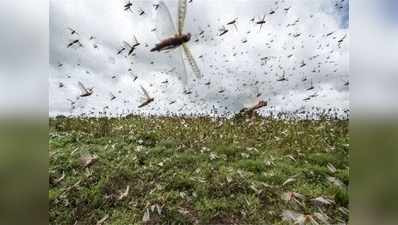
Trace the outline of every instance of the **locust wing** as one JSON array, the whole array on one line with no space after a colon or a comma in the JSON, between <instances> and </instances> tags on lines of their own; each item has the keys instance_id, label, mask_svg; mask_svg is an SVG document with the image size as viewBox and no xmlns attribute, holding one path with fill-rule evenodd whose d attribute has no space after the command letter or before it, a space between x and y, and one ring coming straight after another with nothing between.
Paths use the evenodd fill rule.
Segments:
<instances>
[{"instance_id":1,"label":"locust wing","mask_svg":"<svg viewBox=\"0 0 398 225\"><path fill-rule=\"evenodd\" d=\"M82 92L87 93L88 93L88 91L84 85L79 81L78 83L79 87L80 88Z\"/></svg>"},{"instance_id":2,"label":"locust wing","mask_svg":"<svg viewBox=\"0 0 398 225\"><path fill-rule=\"evenodd\" d=\"M178 33L181 34L183 33L185 20L187 8L187 0L179 0L178 7L178 22L177 20Z\"/></svg>"},{"instance_id":3,"label":"locust wing","mask_svg":"<svg viewBox=\"0 0 398 225\"><path fill-rule=\"evenodd\" d=\"M187 85L187 73L185 65L185 62L183 57L183 53L181 48L179 48L177 49L179 56L180 57L176 57L177 63L175 64L180 65L178 72L177 70L177 75L179 79L183 84L183 85Z\"/></svg>"},{"instance_id":4,"label":"locust wing","mask_svg":"<svg viewBox=\"0 0 398 225\"><path fill-rule=\"evenodd\" d=\"M257 105L260 100L257 96L257 95L259 92L259 88L256 86L255 86L251 88L254 88L252 89L247 89L246 97L244 98L243 99L243 107L248 108L250 108L256 105Z\"/></svg>"},{"instance_id":5,"label":"locust wing","mask_svg":"<svg viewBox=\"0 0 398 225\"><path fill-rule=\"evenodd\" d=\"M198 66L189 48L186 44L183 44L183 48L188 61L191 66L193 72L196 78L202 78L202 75Z\"/></svg>"},{"instance_id":6,"label":"locust wing","mask_svg":"<svg viewBox=\"0 0 398 225\"><path fill-rule=\"evenodd\" d=\"M129 48L133 48L132 47L128 42L124 41L123 40L123 45L124 43L125 47Z\"/></svg>"},{"instance_id":7,"label":"locust wing","mask_svg":"<svg viewBox=\"0 0 398 225\"><path fill-rule=\"evenodd\" d=\"M156 35L159 40L159 41L163 41L164 39L169 38L177 34L176 28L175 27L169 10L167 6L163 1L159 1L159 6L158 8L153 10L153 20L154 24L156 27L156 32L155 30Z\"/></svg>"},{"instance_id":8,"label":"locust wing","mask_svg":"<svg viewBox=\"0 0 398 225\"><path fill-rule=\"evenodd\" d=\"M134 44L132 45L139 45L140 44L137 39L135 35L134 36Z\"/></svg>"},{"instance_id":9,"label":"locust wing","mask_svg":"<svg viewBox=\"0 0 398 225\"><path fill-rule=\"evenodd\" d=\"M144 87L142 86L140 86L142 91L143 91L144 94L146 99L150 99L150 97L148 93Z\"/></svg>"}]
</instances>

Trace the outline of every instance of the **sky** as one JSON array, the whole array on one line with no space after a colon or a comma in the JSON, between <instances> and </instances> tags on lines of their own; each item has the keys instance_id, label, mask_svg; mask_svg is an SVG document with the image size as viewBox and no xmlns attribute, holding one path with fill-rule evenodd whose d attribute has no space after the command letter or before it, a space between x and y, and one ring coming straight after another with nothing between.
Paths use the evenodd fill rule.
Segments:
<instances>
[{"instance_id":1,"label":"sky","mask_svg":"<svg viewBox=\"0 0 398 225\"><path fill-rule=\"evenodd\" d=\"M349 23L348 0L281 0L277 1L237 0L194 0L188 3L184 31L192 34L192 38L188 45L203 75L202 79L195 79L189 64L181 58L182 52L180 48L166 52L149 52L160 41L158 36L165 28L170 26L166 19L159 18L163 8L155 10L152 1L134 1L132 10L123 11L123 6L128 2L121 0L108 1L102 0L51 0L50 5L50 67L49 90L49 116L62 115L98 115L103 112L113 116L134 113L157 114L175 113L214 114L234 113L245 107L253 105L258 100L268 100L268 106L260 111L264 114L283 111L292 112L304 110L311 111L315 107L325 109L334 108L343 111L349 108ZM134 56L127 56L127 52L117 55L118 50L123 46L123 40L132 43L135 35L141 45L136 48ZM94 94L88 97L80 98L79 80L87 87L94 87ZM171 14L174 25L177 17L177 1L164 1ZM146 107L137 108L145 100L140 86L144 87L155 100ZM186 86L176 78L179 74L183 74L186 67L188 82ZM82 48L77 47L67 48L69 42L77 39L83 44ZM229 31L224 35L219 37L220 29L223 25ZM237 17L237 27L225 25ZM261 29L256 23L264 17L266 22ZM68 27L72 28L79 33L72 35ZM192 91L192 94L184 94L184 90ZM139 9L144 11L144 15L139 15ZM116 98L111 101L111 92ZM279 81L284 77L287 81ZM198 35L204 30L203 36Z\"/></svg>"}]
</instances>

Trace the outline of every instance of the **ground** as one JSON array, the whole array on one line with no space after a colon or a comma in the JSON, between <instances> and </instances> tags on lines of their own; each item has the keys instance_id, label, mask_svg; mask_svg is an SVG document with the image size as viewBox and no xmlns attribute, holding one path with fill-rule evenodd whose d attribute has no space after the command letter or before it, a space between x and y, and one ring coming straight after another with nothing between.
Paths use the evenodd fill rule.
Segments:
<instances>
[{"instance_id":1,"label":"ground","mask_svg":"<svg viewBox=\"0 0 398 225\"><path fill-rule=\"evenodd\" d=\"M234 120L203 118L146 118L133 116L128 118L100 119L64 118L50 119L49 148L50 167L49 214L51 224L110 224L114 225L135 224L289 224L299 221L310 222L315 219L319 224L330 223L348 223L349 150L348 121L334 120L303 121L260 118L252 120Z\"/></svg>"}]
</instances>

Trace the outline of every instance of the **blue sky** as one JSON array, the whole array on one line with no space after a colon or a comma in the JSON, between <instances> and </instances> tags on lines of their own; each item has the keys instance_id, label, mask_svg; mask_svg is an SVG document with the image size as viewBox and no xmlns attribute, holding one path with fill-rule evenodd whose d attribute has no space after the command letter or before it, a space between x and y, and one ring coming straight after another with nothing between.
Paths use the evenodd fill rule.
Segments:
<instances>
[{"instance_id":1,"label":"blue sky","mask_svg":"<svg viewBox=\"0 0 398 225\"><path fill-rule=\"evenodd\" d=\"M396 25L398 25L398 1L396 0L385 0L380 2L384 2L385 3L380 5L384 6L382 10L381 16L385 16L385 19L390 23Z\"/></svg>"},{"instance_id":2,"label":"blue sky","mask_svg":"<svg viewBox=\"0 0 398 225\"><path fill-rule=\"evenodd\" d=\"M345 0L345 2L343 4L343 10L341 12L341 24L343 28L348 28L349 26L349 0Z\"/></svg>"}]
</instances>

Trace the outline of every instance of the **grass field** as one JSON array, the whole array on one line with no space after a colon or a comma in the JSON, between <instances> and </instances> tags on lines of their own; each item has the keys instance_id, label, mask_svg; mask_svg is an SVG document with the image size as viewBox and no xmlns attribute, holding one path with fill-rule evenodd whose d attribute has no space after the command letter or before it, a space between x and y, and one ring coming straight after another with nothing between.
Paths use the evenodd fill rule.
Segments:
<instances>
[{"instance_id":1,"label":"grass field","mask_svg":"<svg viewBox=\"0 0 398 225\"><path fill-rule=\"evenodd\" d=\"M112 119L88 119L64 118L50 119L49 146L50 172L49 210L50 224L110 224L114 225L137 224L292 224L296 222L304 224L348 223L349 150L348 121L334 120L305 121L258 118L254 121L201 118L153 118L132 117Z\"/></svg>"}]
</instances>

